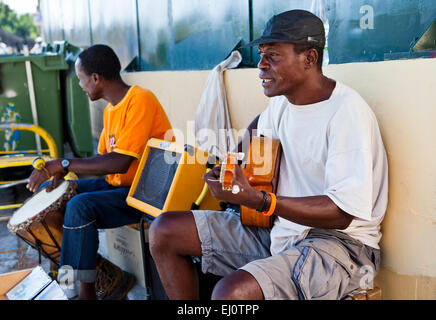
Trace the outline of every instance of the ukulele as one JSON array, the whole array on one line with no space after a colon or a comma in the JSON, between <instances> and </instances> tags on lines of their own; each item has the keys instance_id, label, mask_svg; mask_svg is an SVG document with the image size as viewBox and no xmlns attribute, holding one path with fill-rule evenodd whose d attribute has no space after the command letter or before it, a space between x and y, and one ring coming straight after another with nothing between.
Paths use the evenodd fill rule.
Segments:
<instances>
[{"instance_id":1,"label":"ukulele","mask_svg":"<svg viewBox=\"0 0 436 320\"><path fill-rule=\"evenodd\" d=\"M279 173L280 160L282 151L279 139L274 139L263 137L253 137L251 141L247 160L245 166L242 170L250 185L256 189L268 192L276 193ZM232 182L234 175L235 166L240 158L237 153L228 153L224 162L221 166L220 179L223 190L231 190L235 193L238 193L237 186L233 186ZM241 205L240 217L242 225L272 228L273 216L268 217L253 209Z\"/></svg>"}]
</instances>

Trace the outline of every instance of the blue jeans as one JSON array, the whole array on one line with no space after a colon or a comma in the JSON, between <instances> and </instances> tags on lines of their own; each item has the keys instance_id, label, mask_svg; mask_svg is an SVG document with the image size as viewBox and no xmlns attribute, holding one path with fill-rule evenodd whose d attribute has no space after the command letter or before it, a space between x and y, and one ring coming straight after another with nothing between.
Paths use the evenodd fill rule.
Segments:
<instances>
[{"instance_id":1,"label":"blue jeans","mask_svg":"<svg viewBox=\"0 0 436 320\"><path fill-rule=\"evenodd\" d=\"M143 213L136 209L127 205L126 200L130 187L115 187L107 183L103 177L96 179L84 179L75 181L78 187L78 194L68 201L65 213L61 251L60 266L67 266L74 269L75 279L84 282L94 282L96 274L97 253L99 244L98 229L114 228L139 222Z\"/></svg>"}]
</instances>

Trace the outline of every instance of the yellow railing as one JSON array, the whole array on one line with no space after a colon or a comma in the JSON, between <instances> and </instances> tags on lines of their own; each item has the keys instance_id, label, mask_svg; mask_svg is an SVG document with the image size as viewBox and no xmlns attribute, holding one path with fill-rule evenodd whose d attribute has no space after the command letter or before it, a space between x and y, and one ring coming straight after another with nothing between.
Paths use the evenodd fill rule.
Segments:
<instances>
[{"instance_id":1,"label":"yellow railing","mask_svg":"<svg viewBox=\"0 0 436 320\"><path fill-rule=\"evenodd\" d=\"M0 124L0 131L13 130L19 130L30 131L35 133L42 137L46 143L49 149L48 150L51 158L58 158L58 152L56 144L54 140L50 134L44 129L36 125L30 124L12 123L10 124ZM5 151L0 151L0 155L3 154L10 154L15 152ZM35 150L28 150L27 153L30 153L30 151L38 152ZM40 150L43 151L48 151L46 150Z\"/></svg>"},{"instance_id":2,"label":"yellow railing","mask_svg":"<svg viewBox=\"0 0 436 320\"><path fill-rule=\"evenodd\" d=\"M48 149L41 150L38 152L38 150L12 151L0 151L0 156L6 156L5 158L10 160L0 166L12 167L22 166L24 162L17 161L16 162L17 158L7 156L13 156L14 154L18 154L39 155L38 153L49 153L49 158L54 159L58 157L58 150L55 142L51 135L44 129L36 125L30 124L14 123L8 124L0 123L0 131L12 130L17 130L30 131L35 133L39 135L47 143ZM3 188L14 185L20 183L24 183L28 180L26 178L25 180L19 181L0 182L1 187ZM0 210L3 210L19 208L22 204L10 204L6 205L0 205ZM31 163L31 160L25 162Z\"/></svg>"}]
</instances>

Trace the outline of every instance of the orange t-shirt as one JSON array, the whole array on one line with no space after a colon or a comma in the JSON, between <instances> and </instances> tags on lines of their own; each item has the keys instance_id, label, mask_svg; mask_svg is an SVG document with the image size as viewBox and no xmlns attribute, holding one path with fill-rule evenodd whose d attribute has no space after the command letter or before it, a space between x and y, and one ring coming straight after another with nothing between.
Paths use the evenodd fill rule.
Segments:
<instances>
[{"instance_id":1,"label":"orange t-shirt","mask_svg":"<svg viewBox=\"0 0 436 320\"><path fill-rule=\"evenodd\" d=\"M131 156L135 158L131 163L127 173L111 174L106 175L106 181L110 184L116 186L130 186L133 181L140 160L146 145L150 137L172 141L174 140L171 125L166 114L158 100L151 91L133 85L129 90L126 95L117 105L113 106L109 103L104 111L103 120L103 129L101 133L98 148L98 153L103 154L115 152Z\"/></svg>"}]
</instances>

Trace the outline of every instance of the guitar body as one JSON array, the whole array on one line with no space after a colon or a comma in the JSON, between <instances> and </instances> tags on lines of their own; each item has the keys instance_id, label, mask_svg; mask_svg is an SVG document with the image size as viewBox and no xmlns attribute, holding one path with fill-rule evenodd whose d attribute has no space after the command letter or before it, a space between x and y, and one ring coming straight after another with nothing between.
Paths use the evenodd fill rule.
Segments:
<instances>
[{"instance_id":1,"label":"guitar body","mask_svg":"<svg viewBox=\"0 0 436 320\"><path fill-rule=\"evenodd\" d=\"M258 190L262 190L269 192L276 193L277 189L278 180L281 155L281 147L280 140L263 137L253 137L250 146L249 155L247 159L246 166L243 170L244 174L251 186ZM240 216L242 224L249 226L253 226L271 228L273 223L273 216L268 217L255 210L241 205L241 209Z\"/></svg>"}]
</instances>

